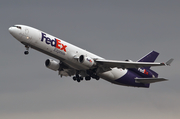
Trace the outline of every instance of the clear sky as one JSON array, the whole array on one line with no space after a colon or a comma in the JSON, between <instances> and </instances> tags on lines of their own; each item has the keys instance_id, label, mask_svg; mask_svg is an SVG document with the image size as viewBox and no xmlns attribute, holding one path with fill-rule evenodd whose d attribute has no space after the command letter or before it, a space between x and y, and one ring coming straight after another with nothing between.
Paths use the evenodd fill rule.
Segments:
<instances>
[{"instance_id":1,"label":"clear sky","mask_svg":"<svg viewBox=\"0 0 180 119\"><path fill-rule=\"evenodd\" d=\"M180 59L180 1L178 0L89 0L8 0L1 0L0 3L0 91L0 118L3 119L90 119L180 119L180 81L179 77ZM8 33L8 28L15 24L22 24L31 26L42 30L48 33L80 47L107 59L125 60L130 59L136 61L151 51L154 50L160 53L157 62L165 62L171 58L175 59L171 67L160 67L152 69L158 72L160 77L164 77L169 79L169 81L152 84L149 89L126 87L112 84L103 80L82 81L81 83L74 82L71 77L66 77L60 78L57 72L47 69L44 65L45 60L51 57L34 50L30 48L30 54L27 56L24 55L25 47L21 44Z\"/></svg>"}]
</instances>

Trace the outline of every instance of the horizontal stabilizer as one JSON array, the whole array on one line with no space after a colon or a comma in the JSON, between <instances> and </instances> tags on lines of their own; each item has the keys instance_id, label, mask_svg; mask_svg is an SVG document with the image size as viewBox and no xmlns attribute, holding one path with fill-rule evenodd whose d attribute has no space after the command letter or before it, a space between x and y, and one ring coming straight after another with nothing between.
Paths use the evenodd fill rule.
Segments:
<instances>
[{"instance_id":1,"label":"horizontal stabilizer","mask_svg":"<svg viewBox=\"0 0 180 119\"><path fill-rule=\"evenodd\" d=\"M135 78L135 81L138 83L146 83L144 84L154 83L162 81L167 81L167 79L163 78Z\"/></svg>"}]
</instances>

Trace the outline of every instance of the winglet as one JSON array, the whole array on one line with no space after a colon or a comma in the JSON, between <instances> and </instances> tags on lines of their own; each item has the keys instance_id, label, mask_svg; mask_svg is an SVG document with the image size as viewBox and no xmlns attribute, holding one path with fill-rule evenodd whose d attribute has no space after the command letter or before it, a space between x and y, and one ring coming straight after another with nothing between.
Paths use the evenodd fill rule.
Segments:
<instances>
[{"instance_id":1,"label":"winglet","mask_svg":"<svg viewBox=\"0 0 180 119\"><path fill-rule=\"evenodd\" d=\"M171 59L167 61L166 64L167 66L171 66L170 65L173 61L175 59Z\"/></svg>"}]
</instances>

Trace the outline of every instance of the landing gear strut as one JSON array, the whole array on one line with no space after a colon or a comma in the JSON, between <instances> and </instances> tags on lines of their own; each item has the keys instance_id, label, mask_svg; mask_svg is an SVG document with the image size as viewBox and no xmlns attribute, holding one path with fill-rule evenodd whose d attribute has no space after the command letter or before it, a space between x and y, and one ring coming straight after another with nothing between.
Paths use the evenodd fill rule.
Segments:
<instances>
[{"instance_id":1,"label":"landing gear strut","mask_svg":"<svg viewBox=\"0 0 180 119\"><path fill-rule=\"evenodd\" d=\"M29 54L29 46L25 45L26 51L24 51L24 54L27 55Z\"/></svg>"},{"instance_id":2,"label":"landing gear strut","mask_svg":"<svg viewBox=\"0 0 180 119\"><path fill-rule=\"evenodd\" d=\"M87 70L86 73L91 77L94 79L99 80L101 78L98 76L97 75L95 72L97 71L93 70L95 71L89 70Z\"/></svg>"}]
</instances>

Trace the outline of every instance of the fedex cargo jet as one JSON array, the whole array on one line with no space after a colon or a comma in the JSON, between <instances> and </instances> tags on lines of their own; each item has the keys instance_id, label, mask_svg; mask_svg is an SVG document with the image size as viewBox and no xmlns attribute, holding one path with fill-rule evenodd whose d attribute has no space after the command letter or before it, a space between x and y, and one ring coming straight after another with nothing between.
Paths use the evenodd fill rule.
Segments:
<instances>
[{"instance_id":1,"label":"fedex cargo jet","mask_svg":"<svg viewBox=\"0 0 180 119\"><path fill-rule=\"evenodd\" d=\"M157 73L149 68L153 66L166 66L170 65L173 59L171 59L165 63L154 62L160 53L152 51L143 57L139 60L135 62L130 60L120 61L112 60L108 60L89 52L69 43L42 31L28 26L22 25L16 25L9 28L10 34L25 46L26 50L24 53L26 56L29 52L29 48L32 48L48 55L52 57L57 59L57 61L50 59L45 60L45 66L50 69L58 72L59 76L73 76L73 80L79 82L83 80L83 79L87 80L94 79L98 80L101 78L112 83L120 85L136 87L140 87L149 88L150 84L157 82L164 81L168 80L164 78L159 78Z\"/></svg>"}]
</instances>

